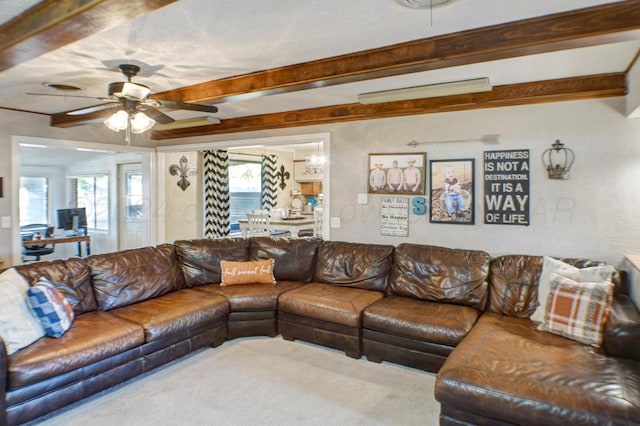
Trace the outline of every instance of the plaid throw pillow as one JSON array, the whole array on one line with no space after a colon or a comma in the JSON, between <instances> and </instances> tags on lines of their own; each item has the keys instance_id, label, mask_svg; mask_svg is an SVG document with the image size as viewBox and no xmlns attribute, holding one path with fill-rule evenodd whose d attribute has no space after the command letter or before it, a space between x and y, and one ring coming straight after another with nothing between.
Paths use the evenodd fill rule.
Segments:
<instances>
[{"instance_id":1,"label":"plaid throw pillow","mask_svg":"<svg viewBox=\"0 0 640 426\"><path fill-rule=\"evenodd\" d=\"M28 290L28 298L32 309L40 321L45 330L46 335L55 338L59 338L71 327L74 316L73 309L63 294L45 277L41 277L36 284Z\"/></svg>"},{"instance_id":2,"label":"plaid throw pillow","mask_svg":"<svg viewBox=\"0 0 640 426\"><path fill-rule=\"evenodd\" d=\"M578 282L566 277L556 274L551 275L550 291L546 306L544 320L538 328L545 331L560 335L579 342L597 347L602 344L603 336L603 328L608 317L613 298L614 286L611 282Z\"/></svg>"}]
</instances>

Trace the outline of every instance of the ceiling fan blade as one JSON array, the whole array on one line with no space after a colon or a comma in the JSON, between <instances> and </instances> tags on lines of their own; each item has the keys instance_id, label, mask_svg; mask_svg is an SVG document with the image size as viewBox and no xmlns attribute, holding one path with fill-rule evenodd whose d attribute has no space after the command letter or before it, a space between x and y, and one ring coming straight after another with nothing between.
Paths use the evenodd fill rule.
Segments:
<instances>
[{"instance_id":1,"label":"ceiling fan blade","mask_svg":"<svg viewBox=\"0 0 640 426\"><path fill-rule=\"evenodd\" d=\"M57 97L74 98L95 99L104 101L109 102L114 100L112 98L102 97L83 96L79 95L71 95L59 94L39 93L35 93L27 92L26 95L43 96L52 96Z\"/></svg>"},{"instance_id":2,"label":"ceiling fan blade","mask_svg":"<svg viewBox=\"0 0 640 426\"><path fill-rule=\"evenodd\" d=\"M65 114L69 115L82 115L104 110L116 108L121 108L121 102L110 102L110 103L93 106L76 110L70 111Z\"/></svg>"},{"instance_id":3,"label":"ceiling fan blade","mask_svg":"<svg viewBox=\"0 0 640 426\"><path fill-rule=\"evenodd\" d=\"M205 112L214 113L218 112L218 107L214 106L199 104L187 103L174 101L162 100L153 100L153 102L157 102L158 106L163 108L189 110Z\"/></svg>"},{"instance_id":4,"label":"ceiling fan blade","mask_svg":"<svg viewBox=\"0 0 640 426\"><path fill-rule=\"evenodd\" d=\"M166 124L174 122L175 120L169 116L148 105L139 105L138 109L157 122L161 124Z\"/></svg>"}]
</instances>

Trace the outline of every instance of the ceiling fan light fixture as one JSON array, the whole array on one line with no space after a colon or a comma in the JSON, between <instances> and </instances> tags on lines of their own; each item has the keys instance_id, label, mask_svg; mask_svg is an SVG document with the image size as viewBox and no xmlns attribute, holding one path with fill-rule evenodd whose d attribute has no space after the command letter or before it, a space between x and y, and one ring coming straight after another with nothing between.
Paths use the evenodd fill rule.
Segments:
<instances>
[{"instance_id":1,"label":"ceiling fan light fixture","mask_svg":"<svg viewBox=\"0 0 640 426\"><path fill-rule=\"evenodd\" d=\"M134 133L142 133L150 129L154 126L156 122L145 114L141 112L137 112L131 119L131 131Z\"/></svg>"},{"instance_id":2,"label":"ceiling fan light fixture","mask_svg":"<svg viewBox=\"0 0 640 426\"><path fill-rule=\"evenodd\" d=\"M147 99L151 91L148 87L143 85L128 82L124 84L122 90L122 96L132 99L138 100L142 100Z\"/></svg>"},{"instance_id":3,"label":"ceiling fan light fixture","mask_svg":"<svg viewBox=\"0 0 640 426\"><path fill-rule=\"evenodd\" d=\"M104 124L110 129L117 132L123 130L124 130L128 127L129 115L126 111L120 110L115 113L106 120L105 119Z\"/></svg>"}]
</instances>

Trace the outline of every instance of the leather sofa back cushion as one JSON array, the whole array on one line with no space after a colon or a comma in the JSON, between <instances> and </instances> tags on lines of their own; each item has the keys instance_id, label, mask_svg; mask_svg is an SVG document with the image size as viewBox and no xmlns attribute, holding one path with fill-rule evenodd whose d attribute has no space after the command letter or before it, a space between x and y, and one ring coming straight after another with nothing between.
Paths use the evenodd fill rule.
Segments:
<instances>
[{"instance_id":1,"label":"leather sofa back cushion","mask_svg":"<svg viewBox=\"0 0 640 426\"><path fill-rule=\"evenodd\" d=\"M87 259L91 270L94 292L98 307L101 311L107 311L117 307L126 306L187 287L175 252L175 247L170 244L164 244L156 247L148 247L101 255L93 256Z\"/></svg>"},{"instance_id":2,"label":"leather sofa back cushion","mask_svg":"<svg viewBox=\"0 0 640 426\"><path fill-rule=\"evenodd\" d=\"M451 249L433 246L412 244L401 244L396 249L394 266L391 274L390 287L393 294L425 300L470 306L480 310L484 310L488 295L488 277L490 257L488 253L481 251L473 250Z\"/></svg>"},{"instance_id":3,"label":"leather sofa back cushion","mask_svg":"<svg viewBox=\"0 0 640 426\"><path fill-rule=\"evenodd\" d=\"M328 241L324 241L318 249L318 257L315 274L314 281L334 285L386 292L389 272L392 264L394 247L389 245L378 245Z\"/></svg>"},{"instance_id":4,"label":"leather sofa back cushion","mask_svg":"<svg viewBox=\"0 0 640 426\"><path fill-rule=\"evenodd\" d=\"M53 283L56 287L66 298L73 308L74 314L77 315L91 311L95 311L97 307L91 282L91 271L85 260L76 258L67 260L56 260L49 262L39 262L26 265L17 266L16 269L27 281L32 287L43 276Z\"/></svg>"},{"instance_id":5,"label":"leather sofa back cushion","mask_svg":"<svg viewBox=\"0 0 640 426\"><path fill-rule=\"evenodd\" d=\"M518 318L530 318L538 305L538 287L544 258L540 256L516 255L506 255L492 259L490 267L490 292L489 311L499 313ZM605 265L606 263L592 260L567 258L562 261L578 268L584 268ZM617 288L620 284L620 277L617 271L612 275L612 281Z\"/></svg>"},{"instance_id":6,"label":"leather sofa back cushion","mask_svg":"<svg viewBox=\"0 0 640 426\"><path fill-rule=\"evenodd\" d=\"M255 237L250 240L250 260L275 259L274 270L274 275L277 281L289 281L308 282L312 280L315 269L316 259L318 248L322 240L318 239L308 239L260 237Z\"/></svg>"},{"instance_id":7,"label":"leather sofa back cushion","mask_svg":"<svg viewBox=\"0 0 640 426\"><path fill-rule=\"evenodd\" d=\"M218 239L179 240L175 242L176 250L185 279L187 287L194 287L209 284L219 284L221 281L221 274L220 261L223 260L240 262L249 260L249 240L241 238L221 238Z\"/></svg>"}]
</instances>

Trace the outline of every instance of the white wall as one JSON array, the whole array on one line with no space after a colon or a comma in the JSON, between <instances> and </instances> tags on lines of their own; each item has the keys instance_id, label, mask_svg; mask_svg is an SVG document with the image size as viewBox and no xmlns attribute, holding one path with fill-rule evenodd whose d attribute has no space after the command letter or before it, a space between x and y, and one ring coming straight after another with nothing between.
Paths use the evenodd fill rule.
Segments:
<instances>
[{"instance_id":1,"label":"white wall","mask_svg":"<svg viewBox=\"0 0 640 426\"><path fill-rule=\"evenodd\" d=\"M160 179L164 179L165 191L165 212L164 216L165 228L165 236L164 241L169 242L182 239L193 239L202 238L203 221L202 196L203 192L202 177L202 167L197 150L188 152L173 152L165 154L164 159L165 163L163 168L158 170ZM170 176L168 169L173 164L180 165L179 160L184 155L188 161L188 167L196 169L196 174L186 177L191 184L184 192L177 184L180 176Z\"/></svg>"},{"instance_id":2,"label":"white wall","mask_svg":"<svg viewBox=\"0 0 640 426\"><path fill-rule=\"evenodd\" d=\"M321 132L331 132L330 155L330 215L341 219L341 229L331 229L331 239L390 244L409 242L486 250L492 255L516 253L600 259L619 265L626 254L640 254L640 119L625 119L625 97L465 111L343 123L324 126L311 126L294 129L184 139L180 143L216 142ZM427 216L410 215L410 236L405 238L381 236L379 230L379 213L380 195L369 195L368 205L357 204L357 194L367 191L367 154L381 152L426 152L428 159L476 158L476 225L430 224ZM485 225L483 218L481 165L483 150L530 149L530 190L530 226ZM541 155L558 138L576 152L576 159L569 181L547 180L540 158ZM478 142L424 145L415 149L406 145L411 141L440 141L478 138L486 134L500 134L500 144L488 146ZM168 146L178 141L164 141Z\"/></svg>"},{"instance_id":3,"label":"white wall","mask_svg":"<svg viewBox=\"0 0 640 426\"><path fill-rule=\"evenodd\" d=\"M627 253L640 253L640 120L629 120L624 117L624 99L617 99L554 103L540 105L427 115L352 123L346 126L335 126L332 136L331 216L341 217L342 229L332 231L332 239L394 244L410 242L487 250L492 255L508 253L543 254L600 259L619 264ZM379 230L379 195L369 195L369 205L356 204L357 192L366 192L367 152L414 152L407 144L410 140L427 141L470 139L493 133L500 134L500 146L487 146L478 142L423 145L414 150L427 152L427 159L476 158L476 226L428 223L428 216L411 216L409 238L381 237ZM530 149L530 190L530 226L484 225L482 198L482 151L496 149ZM548 180L539 157L557 138L575 151L576 160L569 180Z\"/></svg>"}]
</instances>

